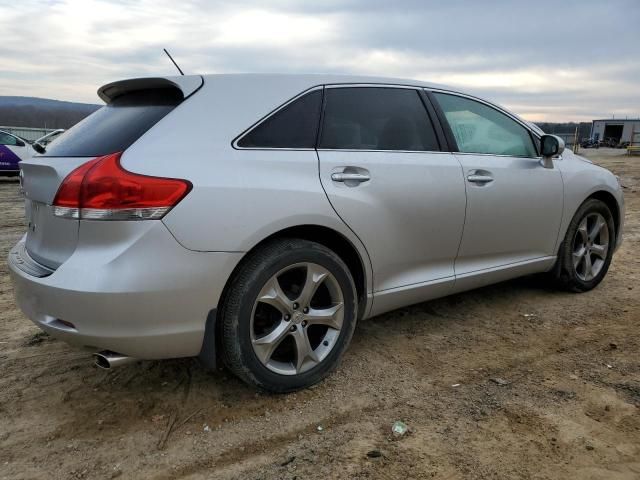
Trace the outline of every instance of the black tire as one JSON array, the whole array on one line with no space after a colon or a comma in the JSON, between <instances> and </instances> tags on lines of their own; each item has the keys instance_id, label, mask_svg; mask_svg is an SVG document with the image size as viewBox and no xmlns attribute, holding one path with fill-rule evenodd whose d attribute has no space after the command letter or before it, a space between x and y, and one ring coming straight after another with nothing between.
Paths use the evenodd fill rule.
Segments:
<instances>
[{"instance_id":1,"label":"black tire","mask_svg":"<svg viewBox=\"0 0 640 480\"><path fill-rule=\"evenodd\" d=\"M565 237L559 248L558 257L553 271L553 275L557 285L563 289L574 292L586 292L596 287L602 280L606 274L610 265L616 241L615 225L611 212L605 203L596 199L587 199L580 207L569 224ZM587 280L580 278L573 262L574 243L579 226L586 216L599 213L604 219L608 228L609 236L607 253L599 273L591 279Z\"/></svg>"},{"instance_id":2,"label":"black tire","mask_svg":"<svg viewBox=\"0 0 640 480\"><path fill-rule=\"evenodd\" d=\"M226 294L219 318L223 361L229 370L250 385L272 392L279 393L290 392L308 387L320 381L337 367L352 337L355 328L357 316L357 295L353 279L348 268L338 255L321 244L301 239L279 239L268 243L251 253L243 261L231 280L230 286ZM251 340L251 318L256 300L263 287L274 275L292 265L308 262L322 266L332 274L341 290L344 304L344 312L342 326L331 350L323 360L310 370L292 375L279 374L267 368L260 360L254 351Z\"/></svg>"}]
</instances>

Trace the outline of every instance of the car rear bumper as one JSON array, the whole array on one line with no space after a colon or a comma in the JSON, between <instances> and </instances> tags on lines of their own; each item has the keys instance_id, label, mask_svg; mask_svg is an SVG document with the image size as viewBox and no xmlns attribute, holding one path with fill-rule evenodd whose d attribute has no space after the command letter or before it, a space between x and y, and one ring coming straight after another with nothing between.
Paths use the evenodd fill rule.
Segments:
<instances>
[{"instance_id":1,"label":"car rear bumper","mask_svg":"<svg viewBox=\"0 0 640 480\"><path fill-rule=\"evenodd\" d=\"M241 253L207 252L193 252L179 245L161 221L127 222L127 234L119 238L113 235L114 222L94 222L80 228L79 244L73 254L58 268L41 276L33 270L33 262L24 249L24 237L11 251L8 261L17 302L22 311L40 328L65 342L95 350L108 350L128 356L144 359L174 358L198 355L202 347L208 312L216 307L226 280L241 257ZM102 230L107 223L110 230Z\"/></svg>"}]
</instances>

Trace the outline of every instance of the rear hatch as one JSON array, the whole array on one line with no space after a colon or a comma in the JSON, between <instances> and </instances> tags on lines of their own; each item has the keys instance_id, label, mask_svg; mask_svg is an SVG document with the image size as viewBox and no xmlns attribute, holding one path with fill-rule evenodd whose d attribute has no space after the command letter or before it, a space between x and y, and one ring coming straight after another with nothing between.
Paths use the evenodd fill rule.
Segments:
<instances>
[{"instance_id":1,"label":"rear hatch","mask_svg":"<svg viewBox=\"0 0 640 480\"><path fill-rule=\"evenodd\" d=\"M52 205L62 181L76 168L97 157L125 150L202 85L202 78L198 76L186 77L156 78L127 80L106 85L97 92L107 104L73 127L51 143L43 154L21 162L23 191L26 199L25 212L28 225L26 248L30 256L39 263L53 269L61 265L75 250L78 240L80 221L76 219L56 217Z\"/></svg>"}]
</instances>

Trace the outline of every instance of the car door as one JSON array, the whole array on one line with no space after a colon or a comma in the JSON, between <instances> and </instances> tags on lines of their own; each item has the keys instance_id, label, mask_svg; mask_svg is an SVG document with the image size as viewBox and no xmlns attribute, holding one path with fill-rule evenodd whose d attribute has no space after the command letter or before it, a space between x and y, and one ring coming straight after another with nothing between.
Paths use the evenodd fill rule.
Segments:
<instances>
[{"instance_id":1,"label":"car door","mask_svg":"<svg viewBox=\"0 0 640 480\"><path fill-rule=\"evenodd\" d=\"M418 89L374 86L327 86L325 90L324 111L318 148L321 182L334 209L365 245L371 259L374 277L374 314L406 304L447 293L454 279L454 262L462 232L465 209L464 183L460 164L452 153L441 152L433 124Z\"/></svg>"},{"instance_id":2,"label":"car door","mask_svg":"<svg viewBox=\"0 0 640 480\"><path fill-rule=\"evenodd\" d=\"M460 249L455 264L456 275L460 276L502 267L522 265L528 263L546 265L554 254L562 215L563 195L563 182L559 168L545 168L539 157L532 135L519 121L490 105L465 96L435 91L431 96L437 104L458 149L456 155L463 167L467 198L466 220Z\"/></svg>"}]
</instances>

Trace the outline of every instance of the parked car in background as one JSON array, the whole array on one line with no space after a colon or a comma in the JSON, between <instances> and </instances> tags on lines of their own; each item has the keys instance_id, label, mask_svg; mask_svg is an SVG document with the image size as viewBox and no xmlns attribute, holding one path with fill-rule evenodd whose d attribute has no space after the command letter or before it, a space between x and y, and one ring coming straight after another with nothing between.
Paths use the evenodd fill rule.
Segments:
<instances>
[{"instance_id":1,"label":"parked car in background","mask_svg":"<svg viewBox=\"0 0 640 480\"><path fill-rule=\"evenodd\" d=\"M619 142L618 138L608 137L599 141L599 147L614 148L616 148Z\"/></svg>"},{"instance_id":2,"label":"parked car in background","mask_svg":"<svg viewBox=\"0 0 640 480\"><path fill-rule=\"evenodd\" d=\"M98 365L107 368L134 360L197 356L211 368L219 357L241 380L269 391L284 392L311 386L336 368L351 339L357 321L404 306L528 274L544 272L560 287L577 293L591 290L601 282L622 239L624 204L621 189L614 174L565 149L561 138L546 134L491 102L445 87L415 81L365 77L312 75L211 75L123 80L98 89L106 105L50 144L43 153L22 162L28 232L9 253L9 265L19 307L39 327L54 336L95 351Z\"/></svg>"},{"instance_id":3,"label":"parked car in background","mask_svg":"<svg viewBox=\"0 0 640 480\"><path fill-rule=\"evenodd\" d=\"M32 156L34 152L32 148L27 141L15 135L0 129L0 176L10 176L19 174L19 162Z\"/></svg>"},{"instance_id":4,"label":"parked car in background","mask_svg":"<svg viewBox=\"0 0 640 480\"><path fill-rule=\"evenodd\" d=\"M599 148L599 142L591 138L586 138L581 141L580 146L583 148Z\"/></svg>"},{"instance_id":5,"label":"parked car in background","mask_svg":"<svg viewBox=\"0 0 640 480\"><path fill-rule=\"evenodd\" d=\"M54 140L66 130L62 129L56 129L52 131L35 140L32 145L33 149L38 153L44 154L48 144Z\"/></svg>"},{"instance_id":6,"label":"parked car in background","mask_svg":"<svg viewBox=\"0 0 640 480\"><path fill-rule=\"evenodd\" d=\"M0 129L0 176L13 176L18 175L20 168L19 162L31 157L37 152L44 153L47 144L64 132L64 129L56 129L30 143L26 140L12 133Z\"/></svg>"}]
</instances>

